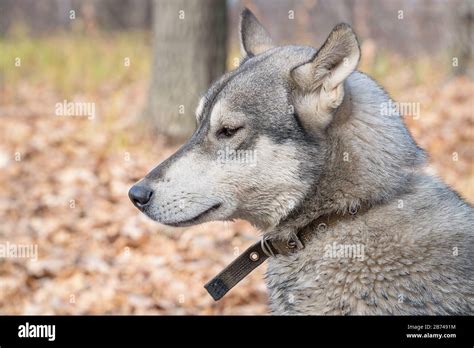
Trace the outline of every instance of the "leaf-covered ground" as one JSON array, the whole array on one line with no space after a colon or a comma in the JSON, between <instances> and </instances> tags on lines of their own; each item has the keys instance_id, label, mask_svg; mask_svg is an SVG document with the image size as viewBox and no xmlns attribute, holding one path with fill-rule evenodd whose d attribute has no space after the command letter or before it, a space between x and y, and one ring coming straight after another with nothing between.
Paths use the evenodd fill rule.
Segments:
<instances>
[{"instance_id":1,"label":"leaf-covered ground","mask_svg":"<svg viewBox=\"0 0 474 348\"><path fill-rule=\"evenodd\" d=\"M38 261L21 258L0 258L0 314L129 314L263 314L267 312L267 298L263 278L264 267L257 270L235 288L219 303L215 303L202 287L241 251L257 240L259 233L245 222L228 223L210 223L190 228L176 229L164 227L147 219L134 208L127 197L128 187L175 150L149 135L137 123L145 101L148 83L145 65L149 63L145 41L131 39L128 46L122 43L119 49L103 41L47 43L14 46L7 42L0 43L0 50L7 50L9 54L0 67L6 70L0 103L0 243L36 244L38 248ZM452 78L429 72L420 74L424 79L415 83L409 63L396 58L389 66L398 68L389 78L383 79L385 67L376 60L370 64L370 57L365 57L365 70L381 76L383 85L399 100L421 102L420 118L407 118L407 123L415 137L431 154L434 170L470 201L474 202L473 143L473 111L474 83L466 78ZM64 100L95 102L96 118L55 116L55 104ZM90 72L98 56L117 66L111 68L101 63L106 71ZM19 55L23 57L21 68L12 68L10 59ZM130 68L123 67L122 58L128 54L132 59ZM43 71L52 59L59 65ZM82 52L80 47L89 50L74 58L74 51ZM140 67L134 68L136 60L141 60ZM34 61L43 55L47 61ZM54 72L59 69L70 78Z\"/></svg>"}]
</instances>

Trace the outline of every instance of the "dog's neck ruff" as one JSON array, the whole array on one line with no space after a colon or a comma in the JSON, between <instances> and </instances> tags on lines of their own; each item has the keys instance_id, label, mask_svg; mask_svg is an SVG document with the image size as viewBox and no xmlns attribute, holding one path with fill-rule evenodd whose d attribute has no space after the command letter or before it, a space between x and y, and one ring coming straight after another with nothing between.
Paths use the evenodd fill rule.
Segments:
<instances>
[{"instance_id":1,"label":"dog's neck ruff","mask_svg":"<svg viewBox=\"0 0 474 348\"><path fill-rule=\"evenodd\" d=\"M288 256L304 249L316 234L324 232L331 226L344 219L355 219L356 215L364 214L368 209L368 207L351 210L348 214L343 215L335 213L321 216L314 220L306 226L291 234L289 238L285 240L274 237L263 236L261 240L251 246L204 286L205 288L215 301L219 300L238 283L257 267L270 257L283 256Z\"/></svg>"}]
</instances>

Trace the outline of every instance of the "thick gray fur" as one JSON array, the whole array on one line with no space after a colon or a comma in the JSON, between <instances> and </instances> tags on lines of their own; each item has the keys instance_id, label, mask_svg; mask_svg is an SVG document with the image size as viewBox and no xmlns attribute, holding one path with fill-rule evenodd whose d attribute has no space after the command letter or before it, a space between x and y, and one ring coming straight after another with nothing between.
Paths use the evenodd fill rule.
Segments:
<instances>
[{"instance_id":1,"label":"thick gray fur","mask_svg":"<svg viewBox=\"0 0 474 348\"><path fill-rule=\"evenodd\" d=\"M211 87L201 101L197 111L198 127L192 138L176 153L148 174L140 183L154 189L152 201L141 210L153 219L172 226L185 226L213 220L246 219L259 228L264 234L284 239L299 228L306 226L321 215L333 213L347 214L369 206L368 211L343 219L325 230L315 229L315 236L306 248L293 255L270 258L266 276L271 311L276 314L431 314L474 314L474 208L429 171L424 151L418 147L405 126L401 115L381 112L391 99L371 78L355 70L360 54L355 35L348 25L338 25L320 50L301 46L276 47L253 15L247 10L243 13L241 27L243 62L239 67L225 75ZM221 158L225 149L253 155L242 161ZM359 248L361 255L327 253L339 247ZM234 133L227 137L225 129Z\"/></svg>"}]
</instances>

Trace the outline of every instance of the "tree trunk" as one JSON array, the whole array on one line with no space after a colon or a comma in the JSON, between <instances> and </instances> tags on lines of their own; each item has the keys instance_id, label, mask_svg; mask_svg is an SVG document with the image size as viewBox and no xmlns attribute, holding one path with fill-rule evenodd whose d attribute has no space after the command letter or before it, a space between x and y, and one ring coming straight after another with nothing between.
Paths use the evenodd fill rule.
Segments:
<instances>
[{"instance_id":1,"label":"tree trunk","mask_svg":"<svg viewBox=\"0 0 474 348\"><path fill-rule=\"evenodd\" d=\"M455 75L466 75L473 79L474 79L474 71L473 52L472 45L474 25L474 4L470 1L463 1L460 5L456 7L454 20L455 22L454 29L455 27L454 48L454 53L457 57L458 60L456 68L454 70Z\"/></svg>"},{"instance_id":2,"label":"tree trunk","mask_svg":"<svg viewBox=\"0 0 474 348\"><path fill-rule=\"evenodd\" d=\"M226 59L227 18L226 0L154 0L154 9L153 28L154 32L153 45L154 53L151 81L147 105L144 115L154 130L174 140L180 141L189 136L195 128L195 117L194 112L200 96L206 91L212 81L224 72Z\"/></svg>"}]
</instances>

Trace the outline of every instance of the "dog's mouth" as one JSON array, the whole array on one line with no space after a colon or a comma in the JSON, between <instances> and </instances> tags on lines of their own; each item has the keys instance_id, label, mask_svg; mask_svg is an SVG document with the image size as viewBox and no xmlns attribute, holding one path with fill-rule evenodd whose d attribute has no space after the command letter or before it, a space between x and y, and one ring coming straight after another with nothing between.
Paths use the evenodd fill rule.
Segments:
<instances>
[{"instance_id":1,"label":"dog's mouth","mask_svg":"<svg viewBox=\"0 0 474 348\"><path fill-rule=\"evenodd\" d=\"M166 223L167 225L175 227L180 227L193 225L197 223L205 216L215 211L220 208L222 204L221 203L217 203L212 206L191 219L180 221L178 222Z\"/></svg>"}]
</instances>

